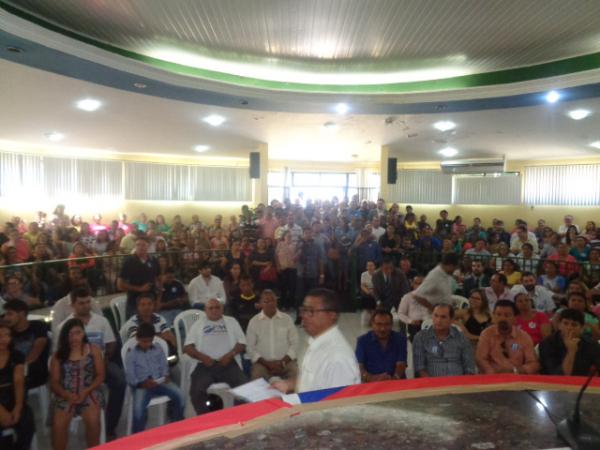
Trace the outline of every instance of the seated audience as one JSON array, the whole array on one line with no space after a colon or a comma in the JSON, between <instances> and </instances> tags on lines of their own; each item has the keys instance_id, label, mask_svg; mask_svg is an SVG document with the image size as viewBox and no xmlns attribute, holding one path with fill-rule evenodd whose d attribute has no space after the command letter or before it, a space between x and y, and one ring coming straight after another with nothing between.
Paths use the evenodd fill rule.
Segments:
<instances>
[{"instance_id":1,"label":"seated audience","mask_svg":"<svg viewBox=\"0 0 600 450\"><path fill-rule=\"evenodd\" d=\"M402 271L394 267L393 260L386 258L383 262L380 269L374 273L372 277L373 291L373 295L377 302L377 307L390 311L393 306L397 310L401 297L410 291L409 283Z\"/></svg>"},{"instance_id":2,"label":"seated audience","mask_svg":"<svg viewBox=\"0 0 600 450\"><path fill-rule=\"evenodd\" d=\"M576 258L569 254L570 248L568 244L561 242L558 246L557 252L551 255L546 258L550 261L556 262L558 269L559 274L568 279L569 279L579 273L580 266L577 262Z\"/></svg>"},{"instance_id":3,"label":"seated audience","mask_svg":"<svg viewBox=\"0 0 600 450\"><path fill-rule=\"evenodd\" d=\"M430 311L424 306L419 303L414 296L413 293L421 284L423 280L423 276L415 276L412 281L411 285L412 291L404 295L401 300L397 311L399 319L406 325L409 340L412 342L414 337L421 329L422 322L431 317Z\"/></svg>"},{"instance_id":4,"label":"seated audience","mask_svg":"<svg viewBox=\"0 0 600 450\"><path fill-rule=\"evenodd\" d=\"M199 271L199 275L191 280L188 287L189 300L192 306L199 309L204 309L207 302L211 299L216 299L225 304L227 299L225 293L223 283L219 278L211 274L211 267L206 261L200 265Z\"/></svg>"},{"instance_id":5,"label":"seated audience","mask_svg":"<svg viewBox=\"0 0 600 450\"><path fill-rule=\"evenodd\" d=\"M479 288L470 291L469 300L469 309L461 309L456 311L456 322L465 336L474 344L478 342L482 331L491 325L491 315L486 295L484 289Z\"/></svg>"},{"instance_id":6,"label":"seated audience","mask_svg":"<svg viewBox=\"0 0 600 450\"><path fill-rule=\"evenodd\" d=\"M543 312L537 311L534 307L534 301L525 293L521 292L515 295L514 300L515 305L518 312L515 321L516 326L527 333L532 339L534 346L539 344L542 340L551 334L552 328L548 316Z\"/></svg>"},{"instance_id":7,"label":"seated audience","mask_svg":"<svg viewBox=\"0 0 600 450\"><path fill-rule=\"evenodd\" d=\"M490 286L485 289L485 295L488 301L489 306L492 311L499 300L506 300L513 301L513 296L510 289L507 286L507 281L505 275L497 273L491 276L490 282Z\"/></svg>"},{"instance_id":8,"label":"seated audience","mask_svg":"<svg viewBox=\"0 0 600 450\"><path fill-rule=\"evenodd\" d=\"M493 324L482 332L477 346L476 355L477 366L482 374L506 373L523 374L533 374L539 372L539 364L536 357L532 340L528 334L515 326L516 308L512 301L500 300L494 305L493 316Z\"/></svg>"},{"instance_id":9,"label":"seated audience","mask_svg":"<svg viewBox=\"0 0 600 450\"><path fill-rule=\"evenodd\" d=\"M0 321L0 447L8 449L25 450L30 448L35 429L34 421L32 412L26 401L25 374L25 357L13 348L11 329L5 324ZM14 431L14 436L4 436L3 432L11 427Z\"/></svg>"},{"instance_id":10,"label":"seated audience","mask_svg":"<svg viewBox=\"0 0 600 450\"><path fill-rule=\"evenodd\" d=\"M107 386L109 391L106 409L106 430L107 438L114 438L116 428L121 415L126 385L123 369L115 360L117 356L117 343L111 327L107 319L103 316L92 312L92 302L91 293L88 287L78 287L72 295L72 303L73 313L60 325L60 329L72 318L79 319L83 325L87 340L101 349L104 356L104 370Z\"/></svg>"},{"instance_id":11,"label":"seated audience","mask_svg":"<svg viewBox=\"0 0 600 450\"><path fill-rule=\"evenodd\" d=\"M58 335L58 331L61 324L73 313L72 302L72 294L80 287L88 287L88 286L85 280L82 279L74 284L72 290L67 295L60 299L53 305L51 319L52 317L52 331L54 335ZM95 314L102 315L102 311L97 300L93 299L91 304L92 310ZM79 271L79 268L75 269Z\"/></svg>"},{"instance_id":12,"label":"seated audience","mask_svg":"<svg viewBox=\"0 0 600 450\"><path fill-rule=\"evenodd\" d=\"M535 310L549 314L550 314L557 308L552 296L552 293L542 286L536 284L536 279L534 274L530 272L524 272L520 283L512 287L511 293L514 297L518 294L526 294L533 302Z\"/></svg>"},{"instance_id":13,"label":"seated audience","mask_svg":"<svg viewBox=\"0 0 600 450\"><path fill-rule=\"evenodd\" d=\"M490 279L488 275L484 272L484 265L482 261L478 260L473 260L471 264L471 273L464 278L463 283L463 291L467 296L474 289L484 288L490 286Z\"/></svg>"},{"instance_id":14,"label":"seated audience","mask_svg":"<svg viewBox=\"0 0 600 450\"><path fill-rule=\"evenodd\" d=\"M27 369L25 381L27 390L37 387L46 383L48 379L48 367L47 363L49 354L49 347L48 328L45 322L35 320L31 321L27 320L28 308L26 304L19 300L9 300L4 305L4 321L12 331L12 342L13 348L24 356Z\"/></svg>"},{"instance_id":15,"label":"seated audience","mask_svg":"<svg viewBox=\"0 0 600 450\"><path fill-rule=\"evenodd\" d=\"M370 313L375 309L376 305L376 301L373 286L372 278L375 273L376 269L375 263L372 261L368 261L366 265L366 270L361 274L360 283L360 289L361 307L365 310Z\"/></svg>"},{"instance_id":16,"label":"seated audience","mask_svg":"<svg viewBox=\"0 0 600 450\"><path fill-rule=\"evenodd\" d=\"M252 362L251 379L264 378L268 380L273 377L279 377L285 379L297 377L298 368L296 358L298 347L298 333L293 320L290 316L278 310L278 300L274 292L270 290L265 290L261 293L260 302L262 311L254 316L248 323L246 335L248 355Z\"/></svg>"},{"instance_id":17,"label":"seated audience","mask_svg":"<svg viewBox=\"0 0 600 450\"><path fill-rule=\"evenodd\" d=\"M125 356L124 364L127 382L132 389L133 414L132 423L132 433L136 433L144 430L147 418L147 408L152 398L163 395L168 397L172 403L170 410L172 421L183 420L185 400L181 390L169 379L169 368L166 355L161 346L153 342L156 335L155 328L152 324L144 322L140 324L135 335L136 344L129 348Z\"/></svg>"},{"instance_id":18,"label":"seated audience","mask_svg":"<svg viewBox=\"0 0 600 450\"><path fill-rule=\"evenodd\" d=\"M168 327L172 327L175 317L190 306L187 292L183 284L175 278L175 270L169 266L161 277L158 301L156 303L156 312L165 319Z\"/></svg>"},{"instance_id":19,"label":"seated audience","mask_svg":"<svg viewBox=\"0 0 600 450\"><path fill-rule=\"evenodd\" d=\"M223 305L218 299L209 299L205 305L206 317L198 320L191 328L185 339L184 352L196 361L196 365L191 374L191 386L189 394L194 408L197 414L202 414L208 412L207 402L208 396L206 390L211 384L223 382L233 388L245 383L247 379L242 370L242 363L240 355L245 350L246 340L243 332L237 321L231 317L223 315Z\"/></svg>"},{"instance_id":20,"label":"seated audience","mask_svg":"<svg viewBox=\"0 0 600 450\"><path fill-rule=\"evenodd\" d=\"M16 300L23 301L28 307L28 309L35 309L43 306L39 298L26 293L23 286L23 282L18 275L7 276L5 289L2 295L3 301Z\"/></svg>"},{"instance_id":21,"label":"seated audience","mask_svg":"<svg viewBox=\"0 0 600 450\"><path fill-rule=\"evenodd\" d=\"M357 339L356 350L356 356L361 374L361 380L365 382L380 381L404 378L407 364L407 343L406 338L403 334L392 330L393 318L391 313L386 310L377 310L372 314L371 325L372 330Z\"/></svg>"},{"instance_id":22,"label":"seated audience","mask_svg":"<svg viewBox=\"0 0 600 450\"><path fill-rule=\"evenodd\" d=\"M522 272L526 272L537 273L540 261L539 256L533 253L533 247L530 243L526 243L521 246L522 250L518 257L519 265Z\"/></svg>"},{"instance_id":23,"label":"seated audience","mask_svg":"<svg viewBox=\"0 0 600 450\"><path fill-rule=\"evenodd\" d=\"M249 321L257 314L261 307L259 299L254 290L254 285L251 277L243 276L240 281L240 291L238 295L230 299L228 303L231 312L231 316L235 318L242 328L244 332L246 331Z\"/></svg>"},{"instance_id":24,"label":"seated audience","mask_svg":"<svg viewBox=\"0 0 600 450\"><path fill-rule=\"evenodd\" d=\"M417 333L413 342L413 358L415 375L421 377L431 377L465 375L471 375L475 373L475 363L473 355L473 347L467 338L456 328L451 325L455 314L452 305L439 304L434 307L432 314L432 326Z\"/></svg>"},{"instance_id":25,"label":"seated audience","mask_svg":"<svg viewBox=\"0 0 600 450\"><path fill-rule=\"evenodd\" d=\"M137 307L136 314L131 317L121 328L120 333L121 339L123 343L135 336L141 324L147 323L153 326L156 335L166 341L173 349L177 348L175 336L168 326L166 320L160 315L155 313L155 301L150 294L143 294L137 297Z\"/></svg>"},{"instance_id":26,"label":"seated audience","mask_svg":"<svg viewBox=\"0 0 600 450\"><path fill-rule=\"evenodd\" d=\"M103 400L102 393L100 389L105 377L105 368L101 351L96 345L90 343L86 335L83 324L79 319L71 318L65 321L60 331L57 350L50 360L50 387L55 397L52 430L53 449L62 450L67 448L69 432L69 426L74 416L81 416L85 425L87 447L93 447L100 444L100 431Z\"/></svg>"},{"instance_id":27,"label":"seated audience","mask_svg":"<svg viewBox=\"0 0 600 450\"><path fill-rule=\"evenodd\" d=\"M513 288L511 287L521 282L522 273L521 273L518 265L511 259L505 259L502 266L502 271L499 272L506 277L506 284L508 288Z\"/></svg>"},{"instance_id":28,"label":"seated audience","mask_svg":"<svg viewBox=\"0 0 600 450\"><path fill-rule=\"evenodd\" d=\"M552 261L544 261L544 272L538 279L538 284L544 287L555 294L560 294L564 293L567 285L566 279L562 276L558 274L558 267L556 263Z\"/></svg>"},{"instance_id":29,"label":"seated audience","mask_svg":"<svg viewBox=\"0 0 600 450\"><path fill-rule=\"evenodd\" d=\"M583 335L584 317L581 311L569 308L561 311L559 318L558 329L555 333L542 341L539 347L541 370L541 374L556 375L588 376L592 367L600 368L600 345L589 337Z\"/></svg>"},{"instance_id":30,"label":"seated audience","mask_svg":"<svg viewBox=\"0 0 600 450\"><path fill-rule=\"evenodd\" d=\"M596 341L600 339L600 322L597 316L590 311L589 305L585 293L580 290L572 289L570 288L578 286L571 282L567 299L567 308L574 309L581 312L584 316L584 324L582 332L583 335L590 337ZM560 314L565 308L560 308L556 313L553 318L554 329L558 329Z\"/></svg>"},{"instance_id":31,"label":"seated audience","mask_svg":"<svg viewBox=\"0 0 600 450\"><path fill-rule=\"evenodd\" d=\"M486 241L483 239L477 239L475 243L475 247L469 249L465 252L465 256L469 257L473 261L481 261L483 264L487 264L491 257L491 253L487 250L486 245Z\"/></svg>"}]
</instances>

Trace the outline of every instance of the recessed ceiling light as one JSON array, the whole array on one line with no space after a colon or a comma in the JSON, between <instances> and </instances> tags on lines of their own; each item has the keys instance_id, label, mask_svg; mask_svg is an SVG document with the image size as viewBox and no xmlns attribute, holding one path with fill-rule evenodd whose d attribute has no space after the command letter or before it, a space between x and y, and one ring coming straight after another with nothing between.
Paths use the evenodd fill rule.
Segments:
<instances>
[{"instance_id":1,"label":"recessed ceiling light","mask_svg":"<svg viewBox=\"0 0 600 450\"><path fill-rule=\"evenodd\" d=\"M45 137L51 141L56 142L60 141L64 139L65 135L59 132L47 132L49 133L45 133Z\"/></svg>"},{"instance_id":2,"label":"recessed ceiling light","mask_svg":"<svg viewBox=\"0 0 600 450\"><path fill-rule=\"evenodd\" d=\"M207 145L197 145L193 147L196 152L205 152L209 150L211 148Z\"/></svg>"},{"instance_id":3,"label":"recessed ceiling light","mask_svg":"<svg viewBox=\"0 0 600 450\"><path fill-rule=\"evenodd\" d=\"M335 109L338 114L342 115L346 114L349 110L349 106L345 103L340 103L336 105Z\"/></svg>"},{"instance_id":4,"label":"recessed ceiling light","mask_svg":"<svg viewBox=\"0 0 600 450\"><path fill-rule=\"evenodd\" d=\"M144 89L148 86L145 83L137 82L133 84L133 86L139 89Z\"/></svg>"},{"instance_id":5,"label":"recessed ceiling light","mask_svg":"<svg viewBox=\"0 0 600 450\"><path fill-rule=\"evenodd\" d=\"M589 144L590 146L595 148L600 149L600 141L596 141L594 142L593 142Z\"/></svg>"},{"instance_id":6,"label":"recessed ceiling light","mask_svg":"<svg viewBox=\"0 0 600 450\"><path fill-rule=\"evenodd\" d=\"M225 117L216 114L212 114L202 119L205 122L215 127L222 125L226 120Z\"/></svg>"},{"instance_id":7,"label":"recessed ceiling light","mask_svg":"<svg viewBox=\"0 0 600 450\"><path fill-rule=\"evenodd\" d=\"M574 120L581 120L589 116L592 113L588 110L584 109L576 109L568 112L568 116Z\"/></svg>"},{"instance_id":8,"label":"recessed ceiling light","mask_svg":"<svg viewBox=\"0 0 600 450\"><path fill-rule=\"evenodd\" d=\"M338 130L338 125L334 122L327 122L323 124L323 127L326 131L335 132Z\"/></svg>"},{"instance_id":9,"label":"recessed ceiling light","mask_svg":"<svg viewBox=\"0 0 600 450\"><path fill-rule=\"evenodd\" d=\"M441 155L445 157L452 157L458 154L458 150L452 147L447 147L445 148L444 148L438 152Z\"/></svg>"},{"instance_id":10,"label":"recessed ceiling light","mask_svg":"<svg viewBox=\"0 0 600 450\"><path fill-rule=\"evenodd\" d=\"M553 90L551 91L550 91L546 94L545 98L548 103L555 103L560 99L561 95L557 91Z\"/></svg>"},{"instance_id":11,"label":"recessed ceiling light","mask_svg":"<svg viewBox=\"0 0 600 450\"><path fill-rule=\"evenodd\" d=\"M435 128L443 132L451 130L455 128L456 126L455 122L449 121L439 121L434 124Z\"/></svg>"},{"instance_id":12,"label":"recessed ceiling light","mask_svg":"<svg viewBox=\"0 0 600 450\"><path fill-rule=\"evenodd\" d=\"M97 110L102 104L102 102L96 99L90 98L86 98L77 102L76 104L79 109L90 112Z\"/></svg>"}]
</instances>

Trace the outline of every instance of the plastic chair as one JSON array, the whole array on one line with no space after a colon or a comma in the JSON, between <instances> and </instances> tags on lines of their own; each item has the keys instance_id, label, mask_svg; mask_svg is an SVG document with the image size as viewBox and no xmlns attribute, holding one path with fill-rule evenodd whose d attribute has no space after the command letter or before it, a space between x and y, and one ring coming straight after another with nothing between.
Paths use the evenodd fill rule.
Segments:
<instances>
[{"instance_id":1,"label":"plastic chair","mask_svg":"<svg viewBox=\"0 0 600 450\"><path fill-rule=\"evenodd\" d=\"M116 327L116 331L118 334L120 330L126 319L126 309L127 295L122 295L114 298L110 301L110 306L115 322Z\"/></svg>"},{"instance_id":2,"label":"plastic chair","mask_svg":"<svg viewBox=\"0 0 600 450\"><path fill-rule=\"evenodd\" d=\"M192 368L195 367L194 362L191 358L183 353L185 338L194 323L202 317L205 317L205 312L198 310L187 310L178 314L175 318L173 323L175 330L178 357L180 362L180 388L185 398L189 397L189 381L191 374Z\"/></svg>"},{"instance_id":3,"label":"plastic chair","mask_svg":"<svg viewBox=\"0 0 600 450\"><path fill-rule=\"evenodd\" d=\"M166 396L158 396L153 398L152 398L147 407L148 409L153 406L160 406L159 413L159 421L161 425L166 424L166 406L170 398ZM133 413L133 401L132 388L126 390L126 401L129 397L129 405L127 417L127 425L126 432L128 436L132 433ZM136 345L137 341L135 337L134 337L127 340L123 345L121 351L121 355L124 366L125 365L128 351ZM166 357L168 357L168 344L161 338L155 335L153 342L155 344L160 345Z\"/></svg>"},{"instance_id":4,"label":"plastic chair","mask_svg":"<svg viewBox=\"0 0 600 450\"><path fill-rule=\"evenodd\" d=\"M100 414L101 427L100 434L100 444L106 443L106 436L105 415L104 410L102 410ZM75 416L71 419L70 428L70 432L73 434L77 433L78 429L80 423L83 423L83 420L81 416Z\"/></svg>"},{"instance_id":5,"label":"plastic chair","mask_svg":"<svg viewBox=\"0 0 600 450\"><path fill-rule=\"evenodd\" d=\"M452 295L451 298L453 300L455 309L468 309L470 306L469 300L466 298L462 296L456 295Z\"/></svg>"}]
</instances>

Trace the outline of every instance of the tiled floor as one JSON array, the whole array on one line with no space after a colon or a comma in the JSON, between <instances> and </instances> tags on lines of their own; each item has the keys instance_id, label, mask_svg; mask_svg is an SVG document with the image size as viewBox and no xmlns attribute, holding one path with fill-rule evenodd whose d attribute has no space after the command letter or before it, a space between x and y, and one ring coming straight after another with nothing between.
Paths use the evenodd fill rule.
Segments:
<instances>
[{"instance_id":1,"label":"tiled floor","mask_svg":"<svg viewBox=\"0 0 600 450\"><path fill-rule=\"evenodd\" d=\"M362 324L362 318L361 313L343 313L340 317L339 326L347 340L354 348L357 337L366 332L367 330ZM38 449L43 450L50 449L50 429L42 424L38 414L36 414L36 425L38 444ZM69 449L85 449L84 429L81 425L78 430L72 430L70 435L69 444ZM118 429L118 435L123 437L126 433L126 422L128 403L124 405ZM301 361L307 346L307 336L300 327L300 339L299 360ZM158 425L158 419L157 408L151 408L149 414L148 427L153 427ZM29 400L34 411L39 411L39 404L36 396ZM186 410L186 417L192 417L194 413L189 401ZM412 378L411 361L411 353L409 350L409 367L408 376Z\"/></svg>"}]
</instances>

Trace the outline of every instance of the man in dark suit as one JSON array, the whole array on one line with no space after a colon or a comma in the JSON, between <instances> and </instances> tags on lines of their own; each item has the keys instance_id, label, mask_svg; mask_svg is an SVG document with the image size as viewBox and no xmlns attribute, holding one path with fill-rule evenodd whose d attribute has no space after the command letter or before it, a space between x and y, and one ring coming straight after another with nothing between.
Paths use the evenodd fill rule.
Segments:
<instances>
[{"instance_id":1,"label":"man in dark suit","mask_svg":"<svg viewBox=\"0 0 600 450\"><path fill-rule=\"evenodd\" d=\"M463 292L465 297L469 297L470 292L474 289L488 287L490 284L490 277L486 274L484 270L483 263L481 260L475 260L471 262L472 273L466 277L463 282Z\"/></svg>"},{"instance_id":2,"label":"man in dark suit","mask_svg":"<svg viewBox=\"0 0 600 450\"><path fill-rule=\"evenodd\" d=\"M377 301L377 307L389 311L393 306L397 309L401 298L410 291L410 286L404 273L400 270L394 267L393 259L385 258L381 267L372 277L373 289L373 295Z\"/></svg>"}]
</instances>

